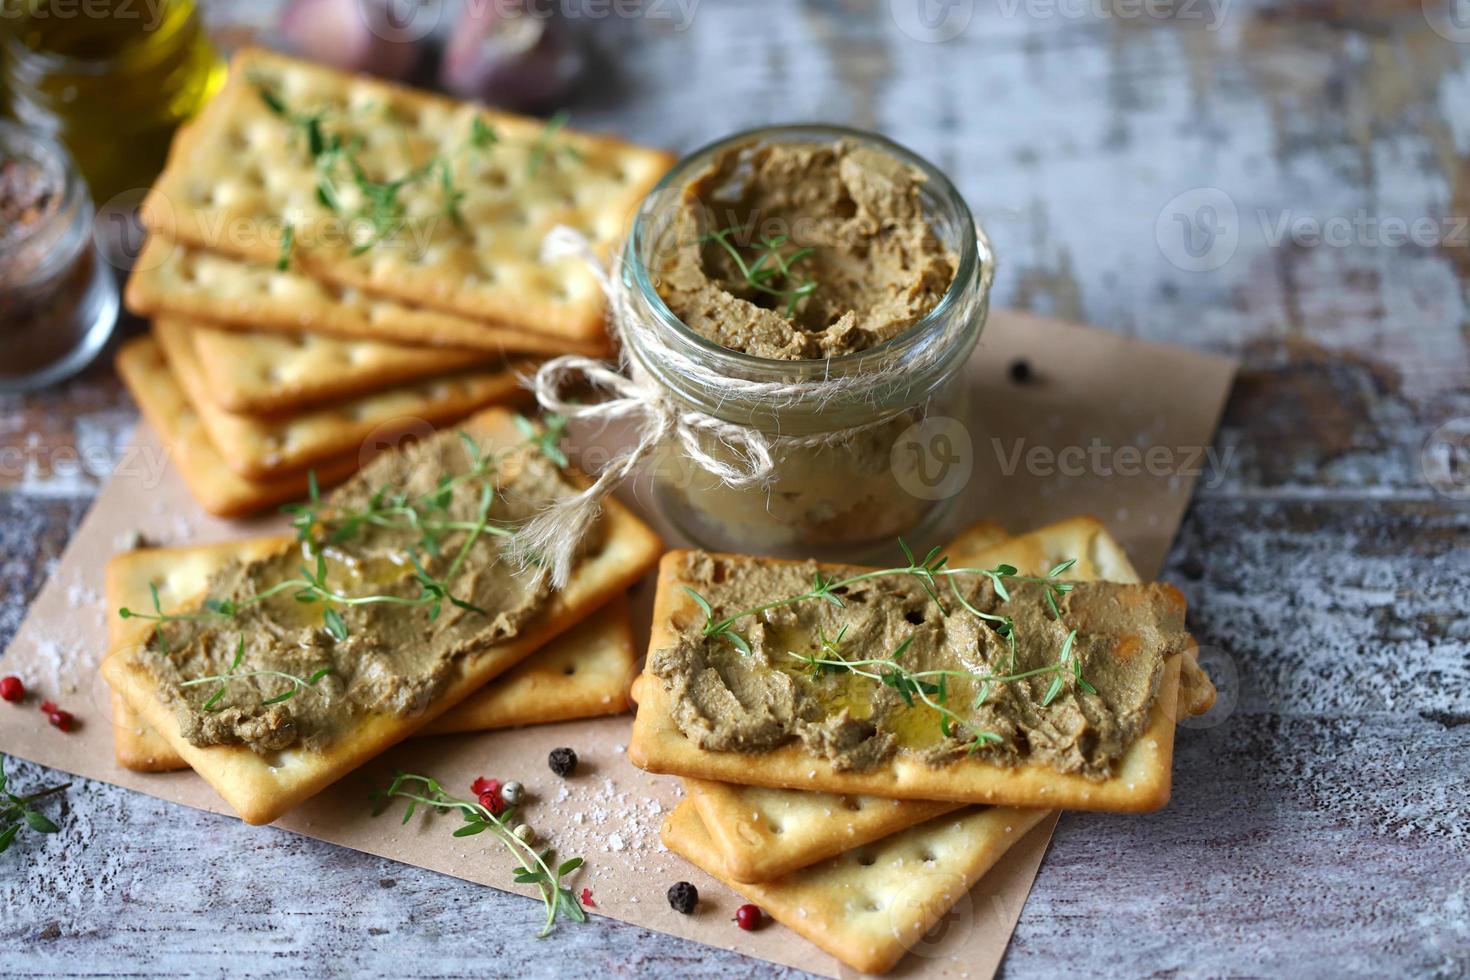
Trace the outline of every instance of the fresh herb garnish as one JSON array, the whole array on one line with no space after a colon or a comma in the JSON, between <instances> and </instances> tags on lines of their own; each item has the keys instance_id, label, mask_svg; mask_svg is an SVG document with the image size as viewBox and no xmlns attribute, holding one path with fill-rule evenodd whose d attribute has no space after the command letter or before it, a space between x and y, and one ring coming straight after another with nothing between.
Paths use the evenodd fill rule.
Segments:
<instances>
[{"instance_id":1,"label":"fresh herb garnish","mask_svg":"<svg viewBox=\"0 0 1470 980\"><path fill-rule=\"evenodd\" d=\"M430 621L437 618L445 601L464 609L483 614L484 610L449 593L447 583L453 579L475 541L488 527L487 518L492 492L490 487L482 490L479 520L470 525L471 529L443 577L433 577L411 556L414 568L413 577L421 588L415 596L385 594L350 595L336 590L328 583L328 569L324 552L316 551L314 566L304 563L299 566L299 576L282 580L255 594L240 600L206 599L201 612L177 614L158 612L152 614L140 613L123 606L119 611L120 617L157 621L161 624L184 620L200 620L212 618L232 619L241 611L277 595L289 592L294 600L303 604L321 603L344 606L383 604L411 607L428 606ZM324 625L335 639L342 640L348 636L346 624L336 610L328 607L324 612ZM166 638L159 629L160 642L166 651Z\"/></svg>"},{"instance_id":2,"label":"fresh herb garnish","mask_svg":"<svg viewBox=\"0 0 1470 980\"><path fill-rule=\"evenodd\" d=\"M4 853L14 841L23 826L37 833L52 834L59 832L57 825L31 805L36 801L66 790L70 783L54 786L22 797L8 790L8 778L4 770L5 757L0 755L0 853Z\"/></svg>"},{"instance_id":3,"label":"fresh herb garnish","mask_svg":"<svg viewBox=\"0 0 1470 980\"><path fill-rule=\"evenodd\" d=\"M279 254L276 266L277 271L286 271L289 267L290 259L294 245L295 229L293 224L287 223L284 228L281 241Z\"/></svg>"},{"instance_id":4,"label":"fresh herb garnish","mask_svg":"<svg viewBox=\"0 0 1470 980\"><path fill-rule=\"evenodd\" d=\"M569 120L569 114L564 109L551 116L531 148L527 161L527 176L535 176L544 162L555 159L556 154L563 155L572 160L579 161L583 158L581 152L569 144L554 144L553 139Z\"/></svg>"},{"instance_id":5,"label":"fresh herb garnish","mask_svg":"<svg viewBox=\"0 0 1470 980\"><path fill-rule=\"evenodd\" d=\"M543 414L540 427L524 416L518 414L514 416L515 424L527 442L558 467L565 467L569 465L569 461L560 444L565 436L569 420L562 416L554 414Z\"/></svg>"},{"instance_id":6,"label":"fresh herb garnish","mask_svg":"<svg viewBox=\"0 0 1470 980\"><path fill-rule=\"evenodd\" d=\"M732 241L733 236L746 230L744 226L734 226L709 233L701 238L702 242L717 242L735 263L748 287L785 301L785 314L789 317L793 315L798 304L817 290L819 284L813 279L795 274L793 267L813 253L815 248L809 246L796 249L788 254L784 251L790 240L788 235L762 236L753 243L757 253L753 261L747 262L736 243ZM786 288L776 288L775 282L787 283Z\"/></svg>"},{"instance_id":7,"label":"fresh herb garnish","mask_svg":"<svg viewBox=\"0 0 1470 980\"><path fill-rule=\"evenodd\" d=\"M435 153L397 177L381 179L370 174L359 158L363 140L328 128L329 111L302 112L292 109L266 79L254 74L250 79L266 108L293 128L293 138L299 134L316 173L316 197L324 207L355 225L365 225L367 230L349 251L355 257L398 235L409 222L404 192L436 175L441 217L446 217L462 232L468 228L460 207L467 193L455 184L454 163L457 154L481 153L503 143L495 129L478 115L471 119L470 132L456 151ZM531 146L527 161L527 174L534 176L545 161L561 156L580 160L581 154L574 146L554 139L569 118L564 111L552 117ZM342 187L355 187L360 201L355 208L348 205ZM285 244L277 267L284 269L290 246ZM287 239L294 237L288 225Z\"/></svg>"},{"instance_id":8,"label":"fresh herb garnish","mask_svg":"<svg viewBox=\"0 0 1470 980\"><path fill-rule=\"evenodd\" d=\"M242 635L238 641L232 663L225 673L192 679L180 683L179 687L189 687L218 682L219 686L202 706L202 710L207 712L215 710L226 693L228 683L259 677L272 677L289 682L291 686L282 693L263 700L261 706L268 706L288 701L304 690L315 687L316 683L333 671L330 666L319 669L305 679L283 671L264 669L237 672L243 661L245 650L245 641ZM337 616L334 610L327 610L329 616Z\"/></svg>"},{"instance_id":9,"label":"fresh herb garnish","mask_svg":"<svg viewBox=\"0 0 1470 980\"><path fill-rule=\"evenodd\" d=\"M485 452L466 432L458 433L470 460L469 468L453 477L443 476L431 491L413 496L383 486L374 492L364 508L332 512L323 501L314 472L308 475L308 502L284 506L309 561L299 565L299 575L279 581L261 591L241 599L206 598L198 610L171 614L162 608L157 585L150 582L152 614L121 607L119 617L158 622L154 634L165 657L171 653L164 625L171 622L233 619L243 610L287 592L298 604L323 604L322 626L338 642L348 639L350 629L339 608L375 604L427 608L429 621L437 620L444 603L482 615L486 611L449 590L476 542L486 536L509 537L514 531L489 521L495 495L494 478L501 457ZM369 526L419 532L418 547L435 558L441 557L441 538L452 531L465 534L442 576L431 574L417 554L408 552L412 578L420 588L416 596L381 593L349 595L331 586L324 547L344 542ZM569 463L559 444L567 420L548 415L543 428L518 415L515 423L527 439L506 453L533 448L561 467ZM180 686L230 682L257 676L273 676L293 682L290 691L264 703L275 704L320 681L323 670L305 679L274 671L237 672L243 653L243 637L234 662L226 673L191 679ZM456 489L481 481L474 520L452 520L449 511ZM223 693L223 685L204 707L213 708Z\"/></svg>"},{"instance_id":10,"label":"fresh herb garnish","mask_svg":"<svg viewBox=\"0 0 1470 980\"><path fill-rule=\"evenodd\" d=\"M498 815L476 801L457 798L445 792L437 781L427 776L397 772L389 787L373 792L374 817L385 811L393 799L404 799L410 801L401 821L406 825L420 803L441 812L458 809L466 822L452 834L456 838L474 836L489 830L522 863L513 871L516 884L536 884L546 908L545 925L537 935L544 938L551 932L559 916L578 922L586 922L586 913L576 895L562 883L564 878L582 866L584 859L577 857L555 864L554 850L547 848L540 851L514 835L510 828L515 807L509 807Z\"/></svg>"},{"instance_id":11,"label":"fresh herb garnish","mask_svg":"<svg viewBox=\"0 0 1470 980\"><path fill-rule=\"evenodd\" d=\"M1075 564L1075 559L1059 562L1044 576L1023 576L1012 566L1003 564L991 569L950 567L940 548L932 549L921 561L900 538L907 565L869 571L839 579L815 573L811 590L751 607L718 619L709 600L687 584L684 588L706 616L701 635L710 639L724 639L745 654L753 653L749 640L734 628L742 619L775 609L812 601L826 602L840 608L845 607L844 592L856 583L889 576L915 577L943 615L950 615L940 598L938 582L945 578L962 609L995 624L995 632L1006 640L1010 656L1009 672L999 674L952 670L909 670L899 661L913 640L908 637L887 657L849 660L840 651L846 628L833 639L820 634L818 651L808 654L787 651L789 656L802 662L815 674L846 673L864 677L893 688L910 708L921 702L939 714L942 735L952 738L956 725L969 724L949 707L950 679L963 679L979 686L973 709L984 706L995 686L1048 675L1054 678L1039 703L1044 707L1054 702L1069 678L1077 689L1093 695L1098 690L1083 677L1080 658L1075 654L1076 629L1069 631L1053 664L1024 671L1015 671L1016 625L1010 616L984 613L965 598L956 584L961 575L989 578L998 597L1007 602L1012 597L1006 582L1040 584L1051 613L1058 622L1062 618L1059 599L1073 590L1075 584L1058 578ZM980 730L971 736L970 751L1004 741L999 735Z\"/></svg>"}]
</instances>

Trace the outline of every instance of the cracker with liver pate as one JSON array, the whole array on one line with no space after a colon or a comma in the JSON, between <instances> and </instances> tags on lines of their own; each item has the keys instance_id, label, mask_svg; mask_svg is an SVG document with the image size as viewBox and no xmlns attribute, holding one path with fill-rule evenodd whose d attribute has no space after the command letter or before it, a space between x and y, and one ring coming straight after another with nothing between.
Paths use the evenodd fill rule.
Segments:
<instances>
[{"instance_id":1,"label":"cracker with liver pate","mask_svg":"<svg viewBox=\"0 0 1470 980\"><path fill-rule=\"evenodd\" d=\"M621 713L629 707L628 691L637 668L626 597L620 597L582 623L557 638L428 726L421 735L487 730ZM181 608L202 594L212 573L232 559L250 560L289 545L288 538L274 537L179 547L136 549L115 555L108 563L105 578L105 602L108 613L109 649L117 644L128 622L114 614L120 608L147 609L151 602L150 588L157 588L163 608ZM147 725L114 692L112 699L115 751L119 764L134 771L159 772L188 768L182 757Z\"/></svg>"},{"instance_id":2,"label":"cracker with liver pate","mask_svg":"<svg viewBox=\"0 0 1470 980\"><path fill-rule=\"evenodd\" d=\"M120 607L147 608L151 601L150 586L157 589L161 604L167 608L180 608L200 594L211 573L232 557L247 561L270 554L284 545L286 540L278 536L215 544L165 548L139 548L113 556L105 569L104 592L109 652L130 632L128 622L115 614ZM114 690L111 699L116 759L122 767L137 771L162 772L185 768L185 764L170 745L145 725Z\"/></svg>"},{"instance_id":3,"label":"cracker with liver pate","mask_svg":"<svg viewBox=\"0 0 1470 980\"><path fill-rule=\"evenodd\" d=\"M200 505L211 514L228 517L245 515L306 495L309 480L304 470L259 480L243 478L226 465L174 377L159 345L150 337L140 337L121 347L114 364L145 418L162 439L170 459ZM319 462L313 468L320 486L326 487L348 477L361 466L357 451L345 456Z\"/></svg>"},{"instance_id":4,"label":"cracker with liver pate","mask_svg":"<svg viewBox=\"0 0 1470 980\"><path fill-rule=\"evenodd\" d=\"M933 928L998 860L1032 828L1050 815L1046 811L997 807L971 808L935 819L768 882L753 884L734 881L723 866L692 802L684 801L670 814L661 831L665 845L756 904L776 920L855 969L878 974L891 968Z\"/></svg>"},{"instance_id":5,"label":"cracker with liver pate","mask_svg":"<svg viewBox=\"0 0 1470 980\"><path fill-rule=\"evenodd\" d=\"M154 323L154 333L164 351L174 375L221 457L236 473L250 479L262 479L312 467L319 461L357 452L368 439L390 443L397 436L427 425L451 422L488 405L514 403L526 397L520 376L533 368L529 361L476 369L402 385L335 404L280 417L249 416L228 412L215 403L193 346L190 324L163 317Z\"/></svg>"},{"instance_id":6,"label":"cracker with liver pate","mask_svg":"<svg viewBox=\"0 0 1470 980\"><path fill-rule=\"evenodd\" d=\"M355 712L319 748L297 744L260 754L241 744L196 745L186 738L179 714L167 703L146 658L155 624L141 620L102 664L103 677L151 727L249 823L267 823L398 742L420 730L548 642L567 631L620 594L652 565L662 547L656 535L620 504L610 501L600 521L597 544L578 560L567 588L549 594L509 638L483 645L473 641L449 662L443 685L420 712L409 714L370 710ZM467 421L460 430L485 451L502 451L524 443L510 412L490 410ZM456 622L476 613L455 608ZM361 477L374 478L382 460ZM350 488L365 492L369 485L349 484ZM584 482L580 476L569 474L574 484Z\"/></svg>"},{"instance_id":7,"label":"cracker with liver pate","mask_svg":"<svg viewBox=\"0 0 1470 980\"><path fill-rule=\"evenodd\" d=\"M418 347L308 333L275 333L226 330L193 321L188 331L194 346L195 359L213 404L228 412L249 415L279 415L365 395L389 387L473 368L503 364L503 357L488 352L436 347Z\"/></svg>"},{"instance_id":8,"label":"cracker with liver pate","mask_svg":"<svg viewBox=\"0 0 1470 980\"><path fill-rule=\"evenodd\" d=\"M706 749L684 734L676 722L674 701L662 680L645 667L632 692L639 706L629 750L629 759L644 769L684 776L773 787L903 798L1116 811L1144 811L1160 808L1168 800L1180 665L1191 643L1182 632L1183 598L1171 589L1129 595L1168 629L1160 635L1180 638L1180 650L1167 649L1141 729L1105 778L1096 780L1023 759L1012 766L966 756L944 765L929 765L916 753L900 752L881 764L864 770L810 750L799 740L759 753ZM994 567L1006 562L1022 570L1045 571L1050 565L1034 566L1034 561L1078 560L1067 574L1076 579L1118 577L1090 573L1117 558L1096 521L1078 520L1047 528L969 556L977 567ZM704 620L705 614L682 580L688 553L674 552L661 563L649 661L660 651L675 648L681 627ZM1136 640L1131 635L1102 637L1111 645L1108 656L1130 655ZM716 557L715 562L734 561L744 566L777 568L797 564L754 559ZM826 568L824 575L841 575L842 569Z\"/></svg>"},{"instance_id":9,"label":"cracker with liver pate","mask_svg":"<svg viewBox=\"0 0 1470 980\"><path fill-rule=\"evenodd\" d=\"M739 785L685 777L682 781L729 877L742 882L764 882L960 808L964 804L809 792ZM1008 538L1003 528L991 522L981 522L966 529L947 550L954 562L967 563L971 554Z\"/></svg>"},{"instance_id":10,"label":"cracker with liver pate","mask_svg":"<svg viewBox=\"0 0 1470 980\"><path fill-rule=\"evenodd\" d=\"M622 236L638 204L673 162L669 154L434 95L257 50L244 50L234 58L227 83L191 126L141 209L151 232L259 262L279 262L288 225L293 232L287 261L315 278L467 317L584 342L600 338L604 303L597 281L575 257L543 262L540 251L547 232L561 224L578 230L604 252Z\"/></svg>"},{"instance_id":11,"label":"cracker with liver pate","mask_svg":"<svg viewBox=\"0 0 1470 980\"><path fill-rule=\"evenodd\" d=\"M349 339L422 346L440 346L491 353L555 354L575 352L595 357L609 352L610 344L603 334L582 341L507 327L403 303L308 276L292 268L280 269L276 263L254 262L154 235L147 241L128 282L126 294L129 309L141 316L170 315L228 330L321 334Z\"/></svg>"}]
</instances>

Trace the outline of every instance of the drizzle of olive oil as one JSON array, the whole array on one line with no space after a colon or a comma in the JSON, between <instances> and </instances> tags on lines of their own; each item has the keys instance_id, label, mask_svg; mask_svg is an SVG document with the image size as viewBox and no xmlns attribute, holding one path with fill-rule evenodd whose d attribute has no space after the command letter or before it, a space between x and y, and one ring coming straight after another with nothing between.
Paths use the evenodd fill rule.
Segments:
<instances>
[{"instance_id":1,"label":"drizzle of olive oil","mask_svg":"<svg viewBox=\"0 0 1470 980\"><path fill-rule=\"evenodd\" d=\"M401 556L393 555L362 558L332 549L323 552L326 568L326 586L333 591L345 595L358 595L384 591L413 574L411 563ZM326 610L332 606L324 601L302 602L297 600L293 591L288 590L265 600L264 604L271 619L279 625L289 628L315 628L324 625ZM268 588L272 583L262 583L262 588Z\"/></svg>"},{"instance_id":2,"label":"drizzle of olive oil","mask_svg":"<svg viewBox=\"0 0 1470 980\"><path fill-rule=\"evenodd\" d=\"M871 720L875 713L875 694L883 682L852 673L813 673L800 659L786 655L788 651L803 655L831 656L830 651L823 651L818 640L806 632L789 628L768 628L768 636L778 645L772 646L774 663L777 669L793 677L801 687L820 707L824 717L833 717L844 711L854 720ZM943 740L940 714L916 699L914 706L900 705L889 707L882 720L883 728L892 734L900 748L920 751Z\"/></svg>"}]
</instances>

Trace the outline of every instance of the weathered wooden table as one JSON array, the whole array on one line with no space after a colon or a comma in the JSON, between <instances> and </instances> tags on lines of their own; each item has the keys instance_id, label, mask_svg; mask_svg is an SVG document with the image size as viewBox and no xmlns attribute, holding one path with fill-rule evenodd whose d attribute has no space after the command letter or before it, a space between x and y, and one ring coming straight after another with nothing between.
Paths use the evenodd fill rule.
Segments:
<instances>
[{"instance_id":1,"label":"weathered wooden table","mask_svg":"<svg viewBox=\"0 0 1470 980\"><path fill-rule=\"evenodd\" d=\"M1065 816L1003 967L1011 975L1466 975L1470 953L1470 457L1444 436L1470 423L1470 34L1432 0L1135 3L1041 0L930 3L926 28L916 0L776 3L724 0L593 22L601 82L574 103L578 123L682 149L744 126L783 120L838 120L887 132L945 167L988 226L1004 259L998 302L1088 321L1131 334L1235 354L1246 362L1215 447L1230 463L1206 473L1165 572L1188 593L1193 624L1236 703L1217 724L1182 731L1173 804L1136 820ZM703 975L748 975L761 967L740 957L602 920L544 943L498 925L501 911L525 912L527 900L283 833L255 829L87 782L66 794L64 836L30 841L2 859L0 974ZM8 641L136 415L106 361L55 392L0 400L0 642ZM269 22L274 3L214 1L209 14L230 44ZM46 778L36 767L10 763L25 782Z\"/></svg>"}]
</instances>

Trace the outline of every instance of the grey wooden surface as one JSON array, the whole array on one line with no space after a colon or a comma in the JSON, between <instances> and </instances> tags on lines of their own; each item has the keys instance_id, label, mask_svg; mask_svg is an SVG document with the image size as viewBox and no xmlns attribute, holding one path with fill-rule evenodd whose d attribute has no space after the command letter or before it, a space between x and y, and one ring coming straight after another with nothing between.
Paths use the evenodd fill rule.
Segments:
<instances>
[{"instance_id":1,"label":"grey wooden surface","mask_svg":"<svg viewBox=\"0 0 1470 980\"><path fill-rule=\"evenodd\" d=\"M942 44L909 36L916 0L784 4L703 0L689 21L608 18L594 28L603 74L573 105L577 122L683 150L744 125L811 118L879 128L944 166L988 225L1004 260L998 302L1093 322L1120 332L1240 355L1245 364L1216 445L1232 462L1205 476L1165 571L1189 596L1192 620L1230 706L1180 735L1173 803L1139 819L1065 815L1002 969L1006 975L1378 976L1470 974L1470 522L1470 460L1425 443L1442 423L1470 419L1470 30L1456 32L1434 0L1194 3L1165 5L997 0L934 6L970 21ZM530 901L275 831L255 829L98 784L78 784L58 807L66 833L28 841L0 860L0 975L323 975L737 976L773 972L754 961L604 920L537 943L524 928ZM69 450L119 443L135 414L105 363L60 390L0 403L0 638L7 641L87 504L96 479L72 465ZM214 0L209 15L223 38L237 43L269 20L274 3ZM1373 219L1420 221L1419 242L1401 243ZM1426 479L1425 460L1459 465L1437 487ZM20 783L48 777L34 766L11 763Z\"/></svg>"}]
</instances>

